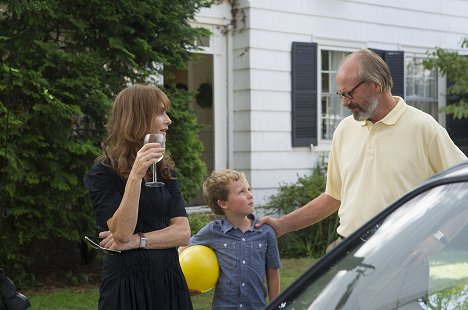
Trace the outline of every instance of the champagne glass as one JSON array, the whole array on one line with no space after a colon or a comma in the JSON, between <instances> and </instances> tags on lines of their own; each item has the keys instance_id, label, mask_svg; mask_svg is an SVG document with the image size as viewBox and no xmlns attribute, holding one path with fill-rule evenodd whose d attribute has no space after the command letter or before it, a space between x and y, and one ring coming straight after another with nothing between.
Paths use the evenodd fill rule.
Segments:
<instances>
[{"instance_id":1,"label":"champagne glass","mask_svg":"<svg viewBox=\"0 0 468 310\"><path fill-rule=\"evenodd\" d=\"M159 187L164 186L164 182L158 182L157 179L157 168L156 164L158 162L164 157L162 156L157 159L156 163L153 163L152 166L152 181L149 181L145 183L146 186L151 187ZM159 143L161 147L161 148L165 148L165 136L162 134L146 134L145 136L144 143Z\"/></svg>"}]
</instances>

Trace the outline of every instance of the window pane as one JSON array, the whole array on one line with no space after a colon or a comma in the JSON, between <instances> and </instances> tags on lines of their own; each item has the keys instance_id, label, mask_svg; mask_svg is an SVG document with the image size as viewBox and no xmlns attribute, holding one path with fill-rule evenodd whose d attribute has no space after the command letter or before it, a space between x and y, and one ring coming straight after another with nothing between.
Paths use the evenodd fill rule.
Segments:
<instances>
[{"instance_id":1,"label":"window pane","mask_svg":"<svg viewBox=\"0 0 468 310\"><path fill-rule=\"evenodd\" d=\"M431 70L425 69L422 63L423 58L412 55L407 55L406 60L406 102L411 105L423 111L432 115L437 121L438 117L438 101L437 78L437 72L435 68Z\"/></svg>"},{"instance_id":2,"label":"window pane","mask_svg":"<svg viewBox=\"0 0 468 310\"><path fill-rule=\"evenodd\" d=\"M321 52L322 69L323 70L329 70L329 59L328 52L324 51Z\"/></svg>"},{"instance_id":3,"label":"window pane","mask_svg":"<svg viewBox=\"0 0 468 310\"><path fill-rule=\"evenodd\" d=\"M414 84L412 79L408 78L406 80L406 95L409 96L413 96L414 94Z\"/></svg>"},{"instance_id":4,"label":"window pane","mask_svg":"<svg viewBox=\"0 0 468 310\"><path fill-rule=\"evenodd\" d=\"M321 66L322 88L322 94L319 114L321 119L320 124L321 139L326 140L331 140L334 131L339 122L346 116L350 115L349 111L341 105L339 97L335 94L337 90L336 85L336 72L341 62L349 53L347 52L321 50L322 61Z\"/></svg>"},{"instance_id":5,"label":"window pane","mask_svg":"<svg viewBox=\"0 0 468 310\"><path fill-rule=\"evenodd\" d=\"M329 81L329 73L322 73L322 92L329 92L329 86L330 88Z\"/></svg>"}]
</instances>

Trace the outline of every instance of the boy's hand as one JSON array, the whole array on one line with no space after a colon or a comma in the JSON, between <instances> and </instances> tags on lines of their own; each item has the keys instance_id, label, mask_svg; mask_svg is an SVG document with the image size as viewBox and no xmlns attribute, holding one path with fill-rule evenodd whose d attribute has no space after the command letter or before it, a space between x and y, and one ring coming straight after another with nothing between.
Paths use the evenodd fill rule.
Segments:
<instances>
[{"instance_id":1,"label":"boy's hand","mask_svg":"<svg viewBox=\"0 0 468 310\"><path fill-rule=\"evenodd\" d=\"M201 294L201 292L197 290L195 290L189 289L189 292L190 296L195 296Z\"/></svg>"}]
</instances>

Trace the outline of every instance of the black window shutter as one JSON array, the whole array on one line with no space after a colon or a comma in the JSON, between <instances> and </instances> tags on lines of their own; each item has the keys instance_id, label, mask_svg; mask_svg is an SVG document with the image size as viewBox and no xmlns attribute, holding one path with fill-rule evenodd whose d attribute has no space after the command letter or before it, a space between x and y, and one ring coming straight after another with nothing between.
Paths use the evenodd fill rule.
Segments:
<instances>
[{"instance_id":1,"label":"black window shutter","mask_svg":"<svg viewBox=\"0 0 468 310\"><path fill-rule=\"evenodd\" d=\"M371 50L377 54L385 61L385 50L378 49L374 49L370 48L370 50Z\"/></svg>"},{"instance_id":2,"label":"black window shutter","mask_svg":"<svg viewBox=\"0 0 468 310\"><path fill-rule=\"evenodd\" d=\"M404 97L405 91L404 93L405 88L404 69L404 51L386 51L384 59L390 69L390 71L393 81L392 95L397 96Z\"/></svg>"},{"instance_id":3,"label":"black window shutter","mask_svg":"<svg viewBox=\"0 0 468 310\"><path fill-rule=\"evenodd\" d=\"M386 63L389 67L390 71L393 81L393 87L391 91L393 96L399 96L404 98L405 83L404 76L404 51L388 51L377 49L370 49L374 52L380 56Z\"/></svg>"},{"instance_id":4,"label":"black window shutter","mask_svg":"<svg viewBox=\"0 0 468 310\"><path fill-rule=\"evenodd\" d=\"M292 86L291 90L292 96L292 146L297 147L317 145L317 43L293 42L292 47Z\"/></svg>"}]
</instances>

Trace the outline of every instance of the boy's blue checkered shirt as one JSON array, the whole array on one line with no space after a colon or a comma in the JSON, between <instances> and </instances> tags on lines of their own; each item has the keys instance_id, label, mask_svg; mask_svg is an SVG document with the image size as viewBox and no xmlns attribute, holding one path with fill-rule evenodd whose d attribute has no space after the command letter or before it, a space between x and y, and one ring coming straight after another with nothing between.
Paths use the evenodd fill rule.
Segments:
<instances>
[{"instance_id":1,"label":"boy's blue checkered shirt","mask_svg":"<svg viewBox=\"0 0 468 310\"><path fill-rule=\"evenodd\" d=\"M276 234L271 226L265 224L256 229L255 224L258 220L254 214L248 216L252 221L251 228L244 233L224 218L210 222L191 238L190 245L205 245L215 250L220 268L219 280L216 286L212 305L212 309L252 309L256 310L265 308L267 294L265 283L266 268L278 269L281 267Z\"/></svg>"}]
</instances>

